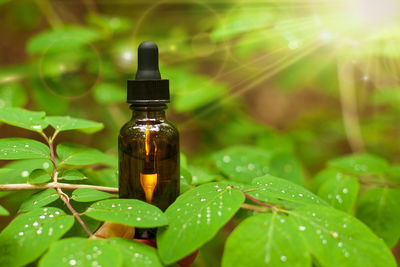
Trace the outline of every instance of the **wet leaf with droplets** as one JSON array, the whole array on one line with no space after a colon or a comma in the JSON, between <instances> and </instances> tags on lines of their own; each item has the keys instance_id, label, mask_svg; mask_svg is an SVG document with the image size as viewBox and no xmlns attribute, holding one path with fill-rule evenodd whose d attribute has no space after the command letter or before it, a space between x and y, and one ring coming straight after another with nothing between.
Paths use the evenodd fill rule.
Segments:
<instances>
[{"instance_id":1,"label":"wet leaf with droplets","mask_svg":"<svg viewBox=\"0 0 400 267\"><path fill-rule=\"evenodd\" d=\"M333 207L342 210L346 212L351 212L357 197L359 186L357 178L337 172L335 173L329 172L325 172L324 180L318 189L317 194L319 196L323 199Z\"/></svg>"},{"instance_id":2,"label":"wet leaf with droplets","mask_svg":"<svg viewBox=\"0 0 400 267\"><path fill-rule=\"evenodd\" d=\"M57 146L56 150L61 162L58 164L60 165L64 164L77 165L106 164L104 165L114 166L115 163L110 156L96 149L74 144L68 143L62 143Z\"/></svg>"},{"instance_id":3,"label":"wet leaf with droplets","mask_svg":"<svg viewBox=\"0 0 400 267\"><path fill-rule=\"evenodd\" d=\"M210 240L234 215L244 201L244 195L240 191L222 183L209 183L195 188L181 195L165 212L168 218L169 223L168 227L158 229L157 237L157 243L159 251L159 255L165 264L170 264L190 254Z\"/></svg>"},{"instance_id":4,"label":"wet leaf with droplets","mask_svg":"<svg viewBox=\"0 0 400 267\"><path fill-rule=\"evenodd\" d=\"M383 239L390 248L396 245L400 237L400 223L399 225L400 217L400 190L386 187L380 187L378 188L373 188L362 196L359 200L357 206L357 217L367 225L379 236Z\"/></svg>"},{"instance_id":5,"label":"wet leaf with droplets","mask_svg":"<svg viewBox=\"0 0 400 267\"><path fill-rule=\"evenodd\" d=\"M0 255L7 255L7 257L0 257L0 266L5 266L9 267L25 265L33 261L41 255L51 244L62 236L70 229L74 222L74 218L65 214L62 210L55 208L49 207L35 209L27 213L20 215L11 222L0 234Z\"/></svg>"},{"instance_id":6,"label":"wet leaf with droplets","mask_svg":"<svg viewBox=\"0 0 400 267\"><path fill-rule=\"evenodd\" d=\"M110 244L111 244L117 247L122 255L123 262L122 266L126 267L133 266L140 266L159 267L163 266L160 261L157 254L156 249L148 245L137 242L130 240L119 238L113 238L108 240Z\"/></svg>"},{"instance_id":7,"label":"wet leaf with droplets","mask_svg":"<svg viewBox=\"0 0 400 267\"><path fill-rule=\"evenodd\" d=\"M375 155L369 154L357 154L355 155L346 156L329 161L328 165L336 168L341 170L346 173L354 175L381 174L384 174L388 167L388 163L383 159Z\"/></svg>"},{"instance_id":8,"label":"wet leaf with droplets","mask_svg":"<svg viewBox=\"0 0 400 267\"><path fill-rule=\"evenodd\" d=\"M9 183L11 184L20 183L24 183L28 181L29 176L32 171L40 166L50 172L53 170L53 167L50 160L40 159L29 159L27 160L13 161L5 165L7 172L0 172L0 184L5 184Z\"/></svg>"},{"instance_id":9,"label":"wet leaf with droplets","mask_svg":"<svg viewBox=\"0 0 400 267\"><path fill-rule=\"evenodd\" d=\"M42 143L34 140L23 138L4 138L0 140L0 159L3 160L28 159L39 159L41 158L46 159L50 158L50 152L49 147Z\"/></svg>"},{"instance_id":10,"label":"wet leaf with droplets","mask_svg":"<svg viewBox=\"0 0 400 267\"><path fill-rule=\"evenodd\" d=\"M94 219L102 221L108 221L122 224L142 228L163 226L168 224L168 220L164 213L157 207L142 201L134 199L111 199L109 200L104 200L94 203L86 210L85 215Z\"/></svg>"},{"instance_id":11,"label":"wet leaf with droplets","mask_svg":"<svg viewBox=\"0 0 400 267\"><path fill-rule=\"evenodd\" d=\"M307 250L305 241L302 236L298 233L298 227L291 217L275 213L262 213L246 219L240 224L235 229L230 235L226 243L221 266L226 267L234 266L238 267L259 266L310 266L311 258Z\"/></svg>"},{"instance_id":12,"label":"wet leaf with droplets","mask_svg":"<svg viewBox=\"0 0 400 267\"><path fill-rule=\"evenodd\" d=\"M188 166L188 171L190 172L191 176L191 180L189 180L190 184L194 185L198 185L210 182L216 180L216 177L217 179L219 175L214 174L207 170L208 169L198 167L196 166Z\"/></svg>"},{"instance_id":13,"label":"wet leaf with droplets","mask_svg":"<svg viewBox=\"0 0 400 267\"><path fill-rule=\"evenodd\" d=\"M263 176L253 180L254 190L246 193L261 201L281 205L287 208L292 208L301 205L309 204L313 204L328 205L325 201L320 198L303 187L283 179L271 176Z\"/></svg>"},{"instance_id":14,"label":"wet leaf with droplets","mask_svg":"<svg viewBox=\"0 0 400 267\"><path fill-rule=\"evenodd\" d=\"M220 151L213 155L214 162L219 170L230 179L238 182L247 183L251 183L253 178L262 176L270 173L269 166L270 159L271 157L271 153L265 150L259 149L254 147L238 146L234 146L236 147L231 147L224 150Z\"/></svg>"},{"instance_id":15,"label":"wet leaf with droplets","mask_svg":"<svg viewBox=\"0 0 400 267\"><path fill-rule=\"evenodd\" d=\"M383 241L373 234L369 228L353 217L341 211L331 208L318 205L306 205L289 212L289 216L293 218L298 226L298 233L304 236L310 253L314 256L321 266L332 267L340 266L345 267L385 266L386 267L397 266L393 256Z\"/></svg>"},{"instance_id":16,"label":"wet leaf with droplets","mask_svg":"<svg viewBox=\"0 0 400 267\"><path fill-rule=\"evenodd\" d=\"M36 169L32 171L29 176L28 181L31 184L42 184L47 182L51 180L51 176L46 170L42 169Z\"/></svg>"},{"instance_id":17,"label":"wet leaf with droplets","mask_svg":"<svg viewBox=\"0 0 400 267\"><path fill-rule=\"evenodd\" d=\"M22 203L20 208L20 212L26 212L36 208L42 207L51 203L57 200L59 197L55 189L51 188L44 190L32 195L31 197L26 200Z\"/></svg>"},{"instance_id":18,"label":"wet leaf with droplets","mask_svg":"<svg viewBox=\"0 0 400 267\"><path fill-rule=\"evenodd\" d=\"M117 196L109 193L96 190L88 188L80 188L73 191L71 199L72 199L79 202L89 202L96 201L115 197Z\"/></svg>"},{"instance_id":19,"label":"wet leaf with droplets","mask_svg":"<svg viewBox=\"0 0 400 267\"><path fill-rule=\"evenodd\" d=\"M115 267L122 266L122 258L117 248L105 240L88 239L76 237L77 238L69 238L58 241L56 243L52 244L49 250L41 259L39 263L39 267L51 267L58 266L62 267L64 266L68 267L75 266L90 267L111 266Z\"/></svg>"},{"instance_id":20,"label":"wet leaf with droplets","mask_svg":"<svg viewBox=\"0 0 400 267\"><path fill-rule=\"evenodd\" d=\"M101 123L93 121L83 119L75 118L68 116L47 116L46 121L58 132L72 130L78 130L82 132L90 134L98 131L102 129L103 129L104 125Z\"/></svg>"},{"instance_id":21,"label":"wet leaf with droplets","mask_svg":"<svg viewBox=\"0 0 400 267\"><path fill-rule=\"evenodd\" d=\"M45 112L39 112L31 111L19 108L0 108L0 122L3 122L7 124L22 128L29 130L38 132L42 132L49 124L45 121Z\"/></svg>"}]
</instances>

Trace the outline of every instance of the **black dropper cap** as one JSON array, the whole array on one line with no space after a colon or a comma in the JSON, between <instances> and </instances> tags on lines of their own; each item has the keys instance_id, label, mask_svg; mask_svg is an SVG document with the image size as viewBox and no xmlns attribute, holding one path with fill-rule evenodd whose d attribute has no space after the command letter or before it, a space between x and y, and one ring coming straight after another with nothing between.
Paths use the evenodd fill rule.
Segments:
<instances>
[{"instance_id":1,"label":"black dropper cap","mask_svg":"<svg viewBox=\"0 0 400 267\"><path fill-rule=\"evenodd\" d=\"M158 47L153 41L143 41L138 48L138 65L135 80L128 80L127 85L127 102L133 104L146 104L169 103L170 99L169 92L169 80L161 79L158 63Z\"/></svg>"}]
</instances>

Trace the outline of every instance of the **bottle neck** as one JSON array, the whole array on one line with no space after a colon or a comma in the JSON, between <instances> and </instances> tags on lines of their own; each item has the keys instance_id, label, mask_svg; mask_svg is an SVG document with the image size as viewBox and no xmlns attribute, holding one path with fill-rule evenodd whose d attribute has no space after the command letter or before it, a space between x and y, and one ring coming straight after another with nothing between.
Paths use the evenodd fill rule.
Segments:
<instances>
[{"instance_id":1,"label":"bottle neck","mask_svg":"<svg viewBox=\"0 0 400 267\"><path fill-rule=\"evenodd\" d=\"M136 105L131 105L130 108L133 112L132 117L132 119L137 120L164 120L166 119L165 110L167 109L167 105L165 104L149 105L140 105L134 104Z\"/></svg>"}]
</instances>

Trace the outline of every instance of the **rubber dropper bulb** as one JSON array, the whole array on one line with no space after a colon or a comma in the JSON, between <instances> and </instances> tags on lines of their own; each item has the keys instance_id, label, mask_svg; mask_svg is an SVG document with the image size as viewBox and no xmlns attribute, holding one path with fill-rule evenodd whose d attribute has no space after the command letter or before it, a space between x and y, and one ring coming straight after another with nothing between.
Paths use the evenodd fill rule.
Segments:
<instances>
[{"instance_id":1,"label":"rubber dropper bulb","mask_svg":"<svg viewBox=\"0 0 400 267\"><path fill-rule=\"evenodd\" d=\"M138 50L138 66L135 79L138 80L160 80L161 76L159 71L158 56L158 47L154 42L150 41L144 41L139 45Z\"/></svg>"}]
</instances>

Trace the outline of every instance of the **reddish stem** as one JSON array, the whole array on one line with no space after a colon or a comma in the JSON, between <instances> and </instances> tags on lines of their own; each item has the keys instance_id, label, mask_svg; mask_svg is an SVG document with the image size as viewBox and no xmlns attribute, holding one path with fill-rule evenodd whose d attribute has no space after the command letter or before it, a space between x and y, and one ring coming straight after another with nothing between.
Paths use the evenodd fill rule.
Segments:
<instances>
[{"instance_id":1,"label":"reddish stem","mask_svg":"<svg viewBox=\"0 0 400 267\"><path fill-rule=\"evenodd\" d=\"M55 160L54 148L53 144L53 140L48 140L49 148L50 150L51 160L53 164L53 181L56 182L57 182L57 166Z\"/></svg>"},{"instance_id":2,"label":"reddish stem","mask_svg":"<svg viewBox=\"0 0 400 267\"><path fill-rule=\"evenodd\" d=\"M274 206L260 201L251 196L244 191L242 189L241 191L245 196L245 197L249 199L255 203L256 203L262 206L275 210L275 207Z\"/></svg>"},{"instance_id":3,"label":"reddish stem","mask_svg":"<svg viewBox=\"0 0 400 267\"><path fill-rule=\"evenodd\" d=\"M90 237L94 235L93 234L83 221L79 215L76 211L71 205L68 196L60 189L62 188L57 187L56 190L58 194L62 200L66 205L73 215L89 235ZM57 165L55 159L54 147L53 142L54 138L49 139L45 134L42 134L48 143L50 151L51 159L53 166L53 180L56 184L58 179Z\"/></svg>"},{"instance_id":4,"label":"reddish stem","mask_svg":"<svg viewBox=\"0 0 400 267\"><path fill-rule=\"evenodd\" d=\"M89 235L89 236L93 236L93 234L83 221L79 215L74 208L73 208L68 199L62 191L62 190L58 188L57 191L63 201L69 209L73 215L81 225L84 229Z\"/></svg>"}]
</instances>

